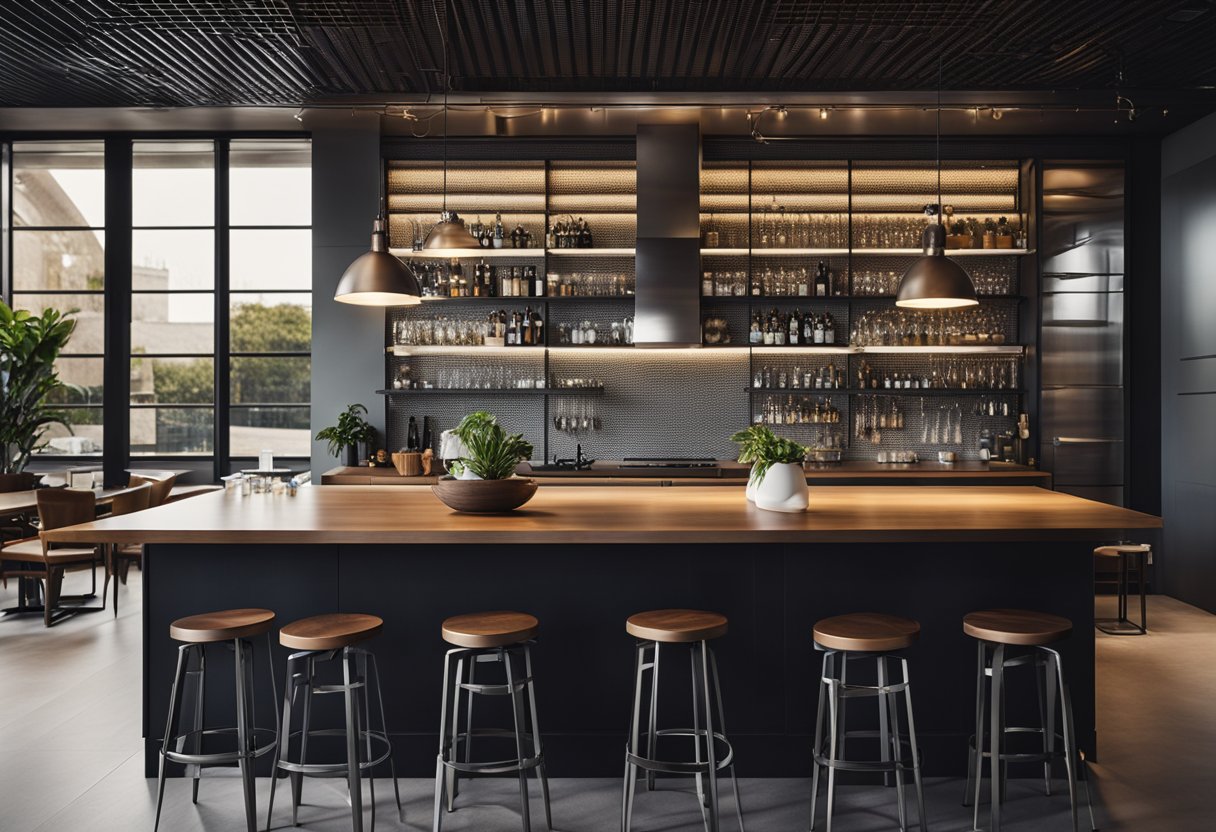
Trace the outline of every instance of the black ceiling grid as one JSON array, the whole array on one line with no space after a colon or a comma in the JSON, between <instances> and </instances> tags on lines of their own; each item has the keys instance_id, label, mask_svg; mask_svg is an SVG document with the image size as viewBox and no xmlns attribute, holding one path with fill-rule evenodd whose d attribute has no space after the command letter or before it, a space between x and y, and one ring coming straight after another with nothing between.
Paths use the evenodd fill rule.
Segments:
<instances>
[{"instance_id":1,"label":"black ceiling grid","mask_svg":"<svg viewBox=\"0 0 1216 832\"><path fill-rule=\"evenodd\" d=\"M938 56L944 54L946 90L1113 91L1121 69L1128 89L1202 91L1216 86L1216 0L1139 0L1132 2L1033 0L822 0L449 0L452 86L456 92L542 95L548 92L673 92L677 93L931 90L936 85ZM142 106L238 105L289 106L359 99L414 100L439 91L441 0L2 0L0 15L0 106Z\"/></svg>"}]
</instances>

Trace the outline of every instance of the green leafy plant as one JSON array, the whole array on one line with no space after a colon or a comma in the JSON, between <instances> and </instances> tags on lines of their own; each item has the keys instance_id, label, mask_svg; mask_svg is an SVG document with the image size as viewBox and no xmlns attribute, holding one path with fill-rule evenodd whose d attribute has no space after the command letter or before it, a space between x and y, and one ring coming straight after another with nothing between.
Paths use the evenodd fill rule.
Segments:
<instances>
[{"instance_id":1,"label":"green leafy plant","mask_svg":"<svg viewBox=\"0 0 1216 832\"><path fill-rule=\"evenodd\" d=\"M358 403L350 405L339 415L337 425L325 428L316 435L316 441L326 441L329 454L337 459L345 449L360 442L373 442L376 436L375 428L362 417L368 412L366 407Z\"/></svg>"},{"instance_id":2,"label":"green leafy plant","mask_svg":"<svg viewBox=\"0 0 1216 832\"><path fill-rule=\"evenodd\" d=\"M984 221L984 227L985 233L995 233L996 229L996 223L991 217L987 217Z\"/></svg>"},{"instance_id":3,"label":"green leafy plant","mask_svg":"<svg viewBox=\"0 0 1216 832\"><path fill-rule=\"evenodd\" d=\"M777 436L767 425L755 424L732 435L731 440L740 446L738 462L753 464L752 476L757 484L762 481L769 468L776 464L791 463L802 463L807 452L807 448L789 439Z\"/></svg>"},{"instance_id":4,"label":"green leafy plant","mask_svg":"<svg viewBox=\"0 0 1216 832\"><path fill-rule=\"evenodd\" d=\"M950 233L957 236L966 235L968 231L966 222L962 220L951 222L950 227Z\"/></svg>"},{"instance_id":5,"label":"green leafy plant","mask_svg":"<svg viewBox=\"0 0 1216 832\"><path fill-rule=\"evenodd\" d=\"M77 322L70 316L75 312L62 313L53 309L45 309L40 316L25 310L14 310L0 300L0 445L3 449L3 458L0 462L0 473L19 473L23 471L32 453L44 446L43 437L51 425L60 424L71 430L67 412L51 403L52 395L73 388L59 379L54 363L74 331Z\"/></svg>"},{"instance_id":6,"label":"green leafy plant","mask_svg":"<svg viewBox=\"0 0 1216 832\"><path fill-rule=\"evenodd\" d=\"M519 434L508 434L504 428L498 424L494 415L484 411L468 414L452 432L463 443L468 454L450 463L449 468L457 477L467 470L484 480L510 479L518 462L531 458L534 448Z\"/></svg>"}]
</instances>

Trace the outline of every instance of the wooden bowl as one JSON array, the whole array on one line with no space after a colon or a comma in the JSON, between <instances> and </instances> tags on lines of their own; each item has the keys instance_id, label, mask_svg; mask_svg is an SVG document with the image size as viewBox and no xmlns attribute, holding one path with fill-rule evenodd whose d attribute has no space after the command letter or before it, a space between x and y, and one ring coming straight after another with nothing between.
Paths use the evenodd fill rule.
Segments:
<instances>
[{"instance_id":1,"label":"wooden bowl","mask_svg":"<svg viewBox=\"0 0 1216 832\"><path fill-rule=\"evenodd\" d=\"M537 484L533 479L515 477L501 480L460 480L449 478L442 478L432 486L432 490L439 500L453 510L464 513L485 514L505 513L520 507L529 501L537 490Z\"/></svg>"}]
</instances>

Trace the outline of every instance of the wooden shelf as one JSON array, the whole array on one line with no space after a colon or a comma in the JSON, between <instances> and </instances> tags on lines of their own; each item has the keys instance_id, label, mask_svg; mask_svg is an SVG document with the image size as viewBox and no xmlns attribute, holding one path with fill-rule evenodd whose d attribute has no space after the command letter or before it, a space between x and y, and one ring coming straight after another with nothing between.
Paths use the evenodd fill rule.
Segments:
<instances>
[{"instance_id":1,"label":"wooden shelf","mask_svg":"<svg viewBox=\"0 0 1216 832\"><path fill-rule=\"evenodd\" d=\"M941 345L939 346L867 346L854 348L859 352L870 354L930 354L934 353L953 354L990 354L1021 355L1025 348L1020 345Z\"/></svg>"},{"instance_id":2,"label":"wooden shelf","mask_svg":"<svg viewBox=\"0 0 1216 832\"><path fill-rule=\"evenodd\" d=\"M748 347L756 354L822 354L827 355L850 354L861 352L860 348L848 345L755 345Z\"/></svg>"},{"instance_id":3,"label":"wooden shelf","mask_svg":"<svg viewBox=\"0 0 1216 832\"><path fill-rule=\"evenodd\" d=\"M400 258L421 259L484 258L488 259L507 258L544 258L546 249L537 247L523 249L511 248L494 249L489 248L452 249L442 250L423 250L417 251L407 248L390 248L390 253Z\"/></svg>"},{"instance_id":4,"label":"wooden shelf","mask_svg":"<svg viewBox=\"0 0 1216 832\"><path fill-rule=\"evenodd\" d=\"M1036 249L1018 249L946 249L945 254L950 257L957 256L967 257L976 256L1022 256L1034 254ZM855 256L887 255L898 256L919 256L923 253L921 248L853 248L850 253Z\"/></svg>"},{"instance_id":5,"label":"wooden shelf","mask_svg":"<svg viewBox=\"0 0 1216 832\"><path fill-rule=\"evenodd\" d=\"M547 253L552 256L610 257L635 256L635 248L629 248L566 248L546 249Z\"/></svg>"},{"instance_id":6,"label":"wooden shelf","mask_svg":"<svg viewBox=\"0 0 1216 832\"><path fill-rule=\"evenodd\" d=\"M459 354L492 354L499 355L506 354L537 355L542 353L546 348L542 346L505 346L501 347L480 345L396 345L385 348L387 353L395 356Z\"/></svg>"},{"instance_id":7,"label":"wooden shelf","mask_svg":"<svg viewBox=\"0 0 1216 832\"><path fill-rule=\"evenodd\" d=\"M606 388L601 387L570 388L566 387L550 388L422 388L400 389L382 389L374 391L379 395L394 396L436 395L511 396L515 395L532 396L603 396Z\"/></svg>"}]
</instances>

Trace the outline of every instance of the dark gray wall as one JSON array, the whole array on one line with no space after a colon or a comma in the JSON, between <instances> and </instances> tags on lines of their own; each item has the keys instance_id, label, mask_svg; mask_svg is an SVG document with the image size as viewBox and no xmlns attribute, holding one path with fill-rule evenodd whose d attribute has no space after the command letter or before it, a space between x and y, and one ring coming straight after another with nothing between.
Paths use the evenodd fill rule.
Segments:
<instances>
[{"instance_id":1,"label":"dark gray wall","mask_svg":"<svg viewBox=\"0 0 1216 832\"><path fill-rule=\"evenodd\" d=\"M1164 139L1162 147L1162 441L1164 544L1159 568L1164 592L1216 613L1216 442L1216 323L1216 259L1212 255L1216 231L1216 114Z\"/></svg>"},{"instance_id":2,"label":"dark gray wall","mask_svg":"<svg viewBox=\"0 0 1216 832\"><path fill-rule=\"evenodd\" d=\"M377 210L380 193L380 115L372 113L310 111L304 118L313 135L313 314L311 423L313 433L332 423L347 404L359 402L368 406L370 420L384 434L384 405L375 391L383 386L384 310L334 302L334 288L347 265L370 248L371 225ZM337 464L328 454L324 443L312 443L312 470L315 477Z\"/></svg>"}]
</instances>

